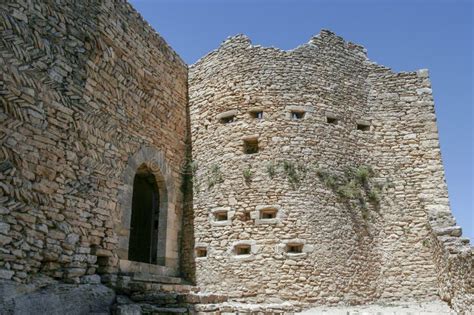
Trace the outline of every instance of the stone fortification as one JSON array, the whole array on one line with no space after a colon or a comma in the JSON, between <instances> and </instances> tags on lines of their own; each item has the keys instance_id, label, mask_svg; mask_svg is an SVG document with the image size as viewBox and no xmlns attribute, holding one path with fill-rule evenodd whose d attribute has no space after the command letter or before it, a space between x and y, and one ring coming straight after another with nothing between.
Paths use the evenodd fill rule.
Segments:
<instances>
[{"instance_id":1,"label":"stone fortification","mask_svg":"<svg viewBox=\"0 0 474 315\"><path fill-rule=\"evenodd\" d=\"M0 4L0 62L1 72L0 91L1 149L0 154L1 185L0 278L22 281L37 273L73 279L85 275L96 274L100 267L105 272L116 272L120 260L127 260L132 188L135 172L144 164L155 176L160 190L167 191L160 199L167 216L160 217L161 234L158 241L169 243L162 246L157 258L176 272L178 265L178 232L180 225L181 198L179 191L181 176L179 171L185 156L187 85L187 67L156 33L126 1L7 1Z\"/></svg>"},{"instance_id":2,"label":"stone fortification","mask_svg":"<svg viewBox=\"0 0 474 315\"><path fill-rule=\"evenodd\" d=\"M440 153L431 89L427 71L397 73L368 61L365 50L325 30L293 51L253 46L245 35L234 36L189 68L125 0L6 1L0 2L0 313L28 313L43 312L77 314L107 311L112 303L117 314L184 312L292 312L311 305L411 301L446 301L458 312L473 311L472 250L451 216Z\"/></svg>"},{"instance_id":3,"label":"stone fortification","mask_svg":"<svg viewBox=\"0 0 474 315\"><path fill-rule=\"evenodd\" d=\"M202 256L204 248L208 255L196 258L196 282L212 290L226 292L237 299L261 302L268 299L300 301L311 303L362 303L374 300L433 299L439 294L434 288L439 286L441 292L450 287L447 300L460 300L461 308L472 301L472 283L459 278L456 285L446 283L446 254L434 236L440 226L462 257L454 259L465 275L471 275L471 252L450 214L444 175L440 155L431 89L427 71L397 73L369 61L363 48L348 42L328 31L323 31L308 43L290 51L254 46L247 37L240 35L230 38L190 68L189 89L194 177L194 225L196 256Z\"/></svg>"}]
</instances>

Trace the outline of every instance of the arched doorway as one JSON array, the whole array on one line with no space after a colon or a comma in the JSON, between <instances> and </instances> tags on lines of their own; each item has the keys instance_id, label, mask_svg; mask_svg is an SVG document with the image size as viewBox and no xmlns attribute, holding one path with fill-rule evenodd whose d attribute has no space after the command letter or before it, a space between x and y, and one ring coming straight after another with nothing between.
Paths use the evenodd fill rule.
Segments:
<instances>
[{"instance_id":1,"label":"arched doorway","mask_svg":"<svg viewBox=\"0 0 474 315\"><path fill-rule=\"evenodd\" d=\"M181 202L176 194L175 183L180 175L174 172L167 161L163 152L153 147L144 146L128 158L126 167L123 171L123 185L120 190L118 209L119 214L116 218L116 223L115 227L118 235L117 254L119 259L118 264L119 270L123 272L136 272L134 270L146 270L162 274L173 275L179 275L179 235L181 227ZM145 204L143 217L138 205L140 200L148 200L148 206ZM148 218L146 222L136 222L140 219ZM150 207L150 200L154 201ZM150 180L141 180L145 177Z\"/></svg>"},{"instance_id":2,"label":"arched doorway","mask_svg":"<svg viewBox=\"0 0 474 315\"><path fill-rule=\"evenodd\" d=\"M160 197L158 184L155 176L146 165L142 165L138 169L134 177L133 186L132 209L130 227L129 248L128 256L129 260L153 264L157 264L158 248L159 214L160 206Z\"/></svg>"}]
</instances>

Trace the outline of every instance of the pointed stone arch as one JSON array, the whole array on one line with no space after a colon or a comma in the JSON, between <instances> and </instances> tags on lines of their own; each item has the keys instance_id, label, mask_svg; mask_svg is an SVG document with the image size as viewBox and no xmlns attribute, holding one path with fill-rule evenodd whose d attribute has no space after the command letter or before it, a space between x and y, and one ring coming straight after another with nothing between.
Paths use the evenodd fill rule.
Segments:
<instances>
[{"instance_id":1,"label":"pointed stone arch","mask_svg":"<svg viewBox=\"0 0 474 315\"><path fill-rule=\"evenodd\" d=\"M176 198L175 183L171 170L166 160L164 153L159 149L147 146L143 146L133 155L128 160L127 165L123 173L123 187L119 201L119 213L121 217L117 227L119 239L118 251L118 255L121 261L128 261L130 234L130 229L132 214L133 192L134 180L138 170L145 168L154 176L159 194L159 216L157 239L157 250L156 265L165 266L177 272L178 264L178 239L177 234L179 224L176 220L175 209Z\"/></svg>"}]
</instances>

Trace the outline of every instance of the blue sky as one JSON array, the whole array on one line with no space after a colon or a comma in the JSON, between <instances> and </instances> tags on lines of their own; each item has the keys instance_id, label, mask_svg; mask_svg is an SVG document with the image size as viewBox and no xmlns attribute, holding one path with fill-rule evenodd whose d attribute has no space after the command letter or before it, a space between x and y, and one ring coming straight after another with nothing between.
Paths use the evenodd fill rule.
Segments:
<instances>
[{"instance_id":1,"label":"blue sky","mask_svg":"<svg viewBox=\"0 0 474 315\"><path fill-rule=\"evenodd\" d=\"M474 174L473 151L474 142L473 117L473 2L469 0L361 0L357 1L329 0L189 0L130 0L132 4L189 65L220 45L226 37L241 33L247 34L255 45L274 46L283 49L292 49L306 42L321 29L329 29L348 40L366 47L370 59L398 71L411 71L423 68L429 68L434 93L443 160L445 166L452 211L458 222L463 228L464 236L474 239L474 191L473 182Z\"/></svg>"}]
</instances>

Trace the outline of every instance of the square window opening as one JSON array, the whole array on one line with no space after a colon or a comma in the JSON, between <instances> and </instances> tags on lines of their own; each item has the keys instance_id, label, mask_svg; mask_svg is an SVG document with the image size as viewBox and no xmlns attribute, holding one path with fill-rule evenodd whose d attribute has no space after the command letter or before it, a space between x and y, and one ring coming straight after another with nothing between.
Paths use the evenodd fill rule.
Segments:
<instances>
[{"instance_id":1,"label":"square window opening","mask_svg":"<svg viewBox=\"0 0 474 315\"><path fill-rule=\"evenodd\" d=\"M357 124L357 130L365 131L369 131L370 129L370 125L364 124Z\"/></svg>"},{"instance_id":2,"label":"square window opening","mask_svg":"<svg viewBox=\"0 0 474 315\"><path fill-rule=\"evenodd\" d=\"M305 112L299 111L292 111L291 114L291 119L298 120L303 119L305 115Z\"/></svg>"},{"instance_id":3,"label":"square window opening","mask_svg":"<svg viewBox=\"0 0 474 315\"><path fill-rule=\"evenodd\" d=\"M249 245L239 245L235 246L235 254L238 255L249 255L251 252L251 246Z\"/></svg>"},{"instance_id":4,"label":"square window opening","mask_svg":"<svg viewBox=\"0 0 474 315\"><path fill-rule=\"evenodd\" d=\"M251 117L255 119L263 119L263 111L254 111L250 112Z\"/></svg>"},{"instance_id":5,"label":"square window opening","mask_svg":"<svg viewBox=\"0 0 474 315\"><path fill-rule=\"evenodd\" d=\"M331 117L327 117L327 123L335 125L339 124L338 123L338 119L336 118Z\"/></svg>"},{"instance_id":6,"label":"square window opening","mask_svg":"<svg viewBox=\"0 0 474 315\"><path fill-rule=\"evenodd\" d=\"M244 153L247 154L253 154L258 153L259 149L258 143L258 139L247 139L249 140L244 140Z\"/></svg>"},{"instance_id":7,"label":"square window opening","mask_svg":"<svg viewBox=\"0 0 474 315\"><path fill-rule=\"evenodd\" d=\"M297 254L298 253L302 253L303 251L303 244L288 244L286 250L287 248L287 253Z\"/></svg>"},{"instance_id":8,"label":"square window opening","mask_svg":"<svg viewBox=\"0 0 474 315\"><path fill-rule=\"evenodd\" d=\"M214 217L215 221L227 221L228 219L228 215L227 211L219 211L214 213Z\"/></svg>"},{"instance_id":9,"label":"square window opening","mask_svg":"<svg viewBox=\"0 0 474 315\"><path fill-rule=\"evenodd\" d=\"M196 248L196 257L207 257L207 248L206 248L202 247L204 248Z\"/></svg>"},{"instance_id":10,"label":"square window opening","mask_svg":"<svg viewBox=\"0 0 474 315\"><path fill-rule=\"evenodd\" d=\"M231 116L229 116L221 118L220 121L222 124L226 124L231 123L235 121L235 116L233 115Z\"/></svg>"},{"instance_id":11,"label":"square window opening","mask_svg":"<svg viewBox=\"0 0 474 315\"><path fill-rule=\"evenodd\" d=\"M245 221L250 221L251 219L251 217L250 212L247 211L243 213L242 216L242 221L247 222Z\"/></svg>"},{"instance_id":12,"label":"square window opening","mask_svg":"<svg viewBox=\"0 0 474 315\"><path fill-rule=\"evenodd\" d=\"M260 218L263 219L275 219L277 215L277 210L275 209L265 209L260 211Z\"/></svg>"}]
</instances>

